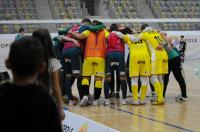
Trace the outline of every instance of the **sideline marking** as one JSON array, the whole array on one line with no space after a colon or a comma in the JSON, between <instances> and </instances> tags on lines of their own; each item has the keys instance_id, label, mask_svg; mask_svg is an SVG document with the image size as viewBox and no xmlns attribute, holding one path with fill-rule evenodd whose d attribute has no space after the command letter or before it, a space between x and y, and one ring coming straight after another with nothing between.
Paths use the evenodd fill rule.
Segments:
<instances>
[{"instance_id":1,"label":"sideline marking","mask_svg":"<svg viewBox=\"0 0 200 132\"><path fill-rule=\"evenodd\" d=\"M179 129L189 132L193 132L195 131L191 130L175 125L165 122L160 121L149 117L146 117L142 115L133 113L134 112L130 112L122 109L116 108L112 106L110 108L123 112L133 115L139 116L139 117L143 118L156 122L169 126Z\"/></svg>"}]
</instances>

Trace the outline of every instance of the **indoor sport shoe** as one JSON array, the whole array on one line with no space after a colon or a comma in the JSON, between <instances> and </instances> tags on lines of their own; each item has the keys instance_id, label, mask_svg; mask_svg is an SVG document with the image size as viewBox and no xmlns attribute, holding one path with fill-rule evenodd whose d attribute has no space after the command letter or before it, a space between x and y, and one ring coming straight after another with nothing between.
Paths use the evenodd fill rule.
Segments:
<instances>
[{"instance_id":1,"label":"indoor sport shoe","mask_svg":"<svg viewBox=\"0 0 200 132\"><path fill-rule=\"evenodd\" d=\"M110 100L109 99L105 99L104 102L105 107L106 106L110 105Z\"/></svg>"},{"instance_id":2,"label":"indoor sport shoe","mask_svg":"<svg viewBox=\"0 0 200 132\"><path fill-rule=\"evenodd\" d=\"M145 105L146 104L145 100L140 100L139 104L141 105Z\"/></svg>"},{"instance_id":3,"label":"indoor sport shoe","mask_svg":"<svg viewBox=\"0 0 200 132\"><path fill-rule=\"evenodd\" d=\"M74 105L73 100L69 100L69 101L68 105L71 106L73 106Z\"/></svg>"},{"instance_id":4,"label":"indoor sport shoe","mask_svg":"<svg viewBox=\"0 0 200 132\"><path fill-rule=\"evenodd\" d=\"M180 96L175 97L175 100L179 102L179 101L182 102L187 101L189 99L181 96L183 95L178 95Z\"/></svg>"},{"instance_id":5,"label":"indoor sport shoe","mask_svg":"<svg viewBox=\"0 0 200 132\"><path fill-rule=\"evenodd\" d=\"M88 99L88 104L92 104L94 100L94 96L89 94Z\"/></svg>"},{"instance_id":6,"label":"indoor sport shoe","mask_svg":"<svg viewBox=\"0 0 200 132\"><path fill-rule=\"evenodd\" d=\"M153 105L163 105L165 103L164 100L162 101L156 101L150 103Z\"/></svg>"},{"instance_id":7,"label":"indoor sport shoe","mask_svg":"<svg viewBox=\"0 0 200 132\"><path fill-rule=\"evenodd\" d=\"M134 101L134 100L130 103L133 105L137 105L135 106L139 105L139 101L138 100Z\"/></svg>"},{"instance_id":8,"label":"indoor sport shoe","mask_svg":"<svg viewBox=\"0 0 200 132\"><path fill-rule=\"evenodd\" d=\"M93 101L93 106L97 106L101 104L99 99Z\"/></svg>"},{"instance_id":9,"label":"indoor sport shoe","mask_svg":"<svg viewBox=\"0 0 200 132\"><path fill-rule=\"evenodd\" d=\"M128 104L126 99L122 99L121 104L123 105L127 105Z\"/></svg>"},{"instance_id":10,"label":"indoor sport shoe","mask_svg":"<svg viewBox=\"0 0 200 132\"><path fill-rule=\"evenodd\" d=\"M81 99L80 106L82 107L86 106L86 105L88 101L88 97L87 96L83 96L82 101Z\"/></svg>"},{"instance_id":11,"label":"indoor sport shoe","mask_svg":"<svg viewBox=\"0 0 200 132\"><path fill-rule=\"evenodd\" d=\"M157 100L157 96L154 90L152 93L151 91L151 95L150 99L151 97L151 102L155 102Z\"/></svg>"}]
</instances>

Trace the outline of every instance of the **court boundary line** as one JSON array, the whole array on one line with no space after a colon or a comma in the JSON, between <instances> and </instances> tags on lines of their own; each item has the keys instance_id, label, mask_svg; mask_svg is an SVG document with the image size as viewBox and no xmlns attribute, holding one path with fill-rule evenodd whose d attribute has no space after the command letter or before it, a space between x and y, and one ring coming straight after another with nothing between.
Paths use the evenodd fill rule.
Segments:
<instances>
[{"instance_id":1,"label":"court boundary line","mask_svg":"<svg viewBox=\"0 0 200 132\"><path fill-rule=\"evenodd\" d=\"M111 106L110 108L120 111L126 113L133 115L135 115L142 118L152 121L160 123L168 126L183 130L189 132L193 132L195 131L191 130L175 125L165 122L160 121L152 118L143 116L144 115L136 114L134 113L129 111L118 108Z\"/></svg>"}]
</instances>

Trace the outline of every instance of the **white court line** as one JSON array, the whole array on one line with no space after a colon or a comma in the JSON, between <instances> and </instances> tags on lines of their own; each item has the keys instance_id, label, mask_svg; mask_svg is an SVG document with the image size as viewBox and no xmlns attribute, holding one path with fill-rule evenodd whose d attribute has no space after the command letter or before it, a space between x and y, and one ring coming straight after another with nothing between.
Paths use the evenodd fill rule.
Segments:
<instances>
[{"instance_id":1,"label":"white court line","mask_svg":"<svg viewBox=\"0 0 200 132\"><path fill-rule=\"evenodd\" d=\"M127 113L116 113L114 114L100 114L88 115L81 115L84 116L90 117L101 116L107 116L120 115L127 115Z\"/></svg>"},{"instance_id":2,"label":"white court line","mask_svg":"<svg viewBox=\"0 0 200 132\"><path fill-rule=\"evenodd\" d=\"M200 97L200 95L198 94L188 94L188 96L195 97ZM170 91L166 91L174 94L181 94L178 92Z\"/></svg>"}]
</instances>

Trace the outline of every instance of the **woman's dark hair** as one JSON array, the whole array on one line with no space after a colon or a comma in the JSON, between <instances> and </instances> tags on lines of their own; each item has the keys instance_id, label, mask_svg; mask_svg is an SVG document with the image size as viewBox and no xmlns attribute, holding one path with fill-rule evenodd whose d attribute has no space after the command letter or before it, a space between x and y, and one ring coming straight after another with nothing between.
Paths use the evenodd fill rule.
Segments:
<instances>
[{"instance_id":1,"label":"woman's dark hair","mask_svg":"<svg viewBox=\"0 0 200 132\"><path fill-rule=\"evenodd\" d=\"M103 24L103 23L97 20L93 20L92 23L93 26L95 26Z\"/></svg>"},{"instance_id":2,"label":"woman's dark hair","mask_svg":"<svg viewBox=\"0 0 200 132\"><path fill-rule=\"evenodd\" d=\"M49 31L46 29L44 29L40 28L33 32L32 36L33 36L39 39L44 47L45 51L45 57L46 67L47 67L45 72L44 73L39 75L38 78L39 83L45 87L49 88L50 84L51 84L50 79L50 74L48 69L49 67L49 59L54 58L56 58L53 48L53 44Z\"/></svg>"},{"instance_id":3,"label":"woman's dark hair","mask_svg":"<svg viewBox=\"0 0 200 132\"><path fill-rule=\"evenodd\" d=\"M111 23L110 30L111 31L118 31L118 27L117 24L113 23L112 25Z\"/></svg>"},{"instance_id":4,"label":"woman's dark hair","mask_svg":"<svg viewBox=\"0 0 200 132\"><path fill-rule=\"evenodd\" d=\"M19 30L19 33L24 32L24 28L21 27Z\"/></svg>"},{"instance_id":5,"label":"woman's dark hair","mask_svg":"<svg viewBox=\"0 0 200 132\"><path fill-rule=\"evenodd\" d=\"M12 43L9 54L9 57L10 67L13 73L17 75L17 76L26 77L30 76L34 74L39 71L39 69L42 63L44 63L45 60L44 49L42 45L38 39L34 37L30 36L26 36L21 39L17 40L16 40Z\"/></svg>"},{"instance_id":6,"label":"woman's dark hair","mask_svg":"<svg viewBox=\"0 0 200 132\"><path fill-rule=\"evenodd\" d=\"M82 23L86 23L84 22L91 23L91 20L88 18L83 18L81 22Z\"/></svg>"},{"instance_id":7,"label":"woman's dark hair","mask_svg":"<svg viewBox=\"0 0 200 132\"><path fill-rule=\"evenodd\" d=\"M119 30L124 34L133 34L133 31L128 27L123 28L125 29Z\"/></svg>"},{"instance_id":8,"label":"woman's dark hair","mask_svg":"<svg viewBox=\"0 0 200 132\"><path fill-rule=\"evenodd\" d=\"M146 22L144 25L143 23L140 30L143 31L146 27L150 27L149 26Z\"/></svg>"},{"instance_id":9,"label":"woman's dark hair","mask_svg":"<svg viewBox=\"0 0 200 132\"><path fill-rule=\"evenodd\" d=\"M40 29L35 30L32 35L33 36L39 39L42 43L46 51L45 51L48 58L55 58L55 54L53 50L53 44L52 39L48 30L49 29L44 29L40 28Z\"/></svg>"}]
</instances>

